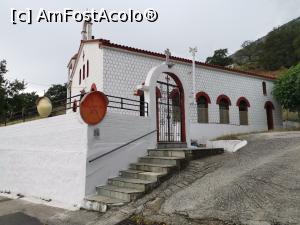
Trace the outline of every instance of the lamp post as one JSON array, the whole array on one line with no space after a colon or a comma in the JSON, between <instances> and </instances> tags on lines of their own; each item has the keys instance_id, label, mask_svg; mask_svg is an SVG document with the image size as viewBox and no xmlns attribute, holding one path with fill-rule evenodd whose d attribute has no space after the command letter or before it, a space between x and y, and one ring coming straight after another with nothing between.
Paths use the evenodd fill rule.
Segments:
<instances>
[{"instance_id":1,"label":"lamp post","mask_svg":"<svg viewBox=\"0 0 300 225\"><path fill-rule=\"evenodd\" d=\"M196 83L195 78L195 56L197 51L198 51L197 47L192 48L191 46L189 49L189 51L192 55L192 72L193 86L192 93L193 91L192 95L193 99L193 103L196 104L196 92L195 81Z\"/></svg>"}]
</instances>

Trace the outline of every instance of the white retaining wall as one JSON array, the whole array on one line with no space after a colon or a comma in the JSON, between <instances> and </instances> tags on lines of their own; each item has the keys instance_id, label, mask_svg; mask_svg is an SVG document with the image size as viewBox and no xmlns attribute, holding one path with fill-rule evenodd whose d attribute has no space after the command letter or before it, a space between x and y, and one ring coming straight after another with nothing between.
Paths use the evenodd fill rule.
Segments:
<instances>
[{"instance_id":1,"label":"white retaining wall","mask_svg":"<svg viewBox=\"0 0 300 225\"><path fill-rule=\"evenodd\" d=\"M108 178L114 177L118 176L118 172L121 170L127 169L130 163L136 162L137 158L141 156L145 156L147 153L147 149L156 147L156 132L153 133L145 137L114 152L100 158L90 163L89 160L106 153L135 139L153 131L153 127L151 119L146 117L142 117L109 112L101 123L96 126L90 126L88 129L88 150L87 157L86 194L89 195L95 193L97 185L102 185L106 184ZM99 137L94 137L94 130L99 128Z\"/></svg>"},{"instance_id":2,"label":"white retaining wall","mask_svg":"<svg viewBox=\"0 0 300 225\"><path fill-rule=\"evenodd\" d=\"M95 157L108 152L115 148L127 143L154 130L150 118L108 112L103 121L98 126L87 126L80 117L79 113L69 113L65 115L18 124L5 127L0 127L0 194L7 193L14 195L20 194L26 197L37 199L43 199L42 203L50 204L46 200L51 200L51 205L66 208L79 208L83 202L85 196L95 193L97 185L106 184L108 178L118 176L119 170L126 169L130 163L136 162L137 158L141 156L146 156L148 148L155 148L156 132L149 135L112 153L105 156L91 163L88 161ZM99 136L94 136L94 129L99 129Z\"/></svg>"},{"instance_id":3,"label":"white retaining wall","mask_svg":"<svg viewBox=\"0 0 300 225\"><path fill-rule=\"evenodd\" d=\"M87 137L87 126L80 121L77 114L70 114L9 126L0 128L0 192L9 192L14 195L21 194L27 197L33 197L40 198L57 202L58 204L62 203L64 207L79 207L84 197L85 181Z\"/></svg>"}]
</instances>

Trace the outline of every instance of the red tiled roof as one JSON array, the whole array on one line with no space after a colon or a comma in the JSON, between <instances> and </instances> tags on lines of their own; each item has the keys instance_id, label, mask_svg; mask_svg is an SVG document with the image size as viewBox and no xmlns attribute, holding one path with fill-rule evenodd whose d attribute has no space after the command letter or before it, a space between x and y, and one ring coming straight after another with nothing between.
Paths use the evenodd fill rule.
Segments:
<instances>
[{"instance_id":1,"label":"red tiled roof","mask_svg":"<svg viewBox=\"0 0 300 225\"><path fill-rule=\"evenodd\" d=\"M121 49L129 51L143 54L157 57L161 58L165 58L165 54L150 51L131 47L117 44L113 43L110 42L110 40L102 39L94 39L92 40L82 40L81 43L84 43L99 42L100 45L115 48ZM276 79L276 77L263 74L259 74L251 72L243 71L237 69L233 69L216 65L209 64L198 61L194 62L200 66L231 72L237 73L250 76L274 80ZM192 60L184 58L173 56L171 56L170 59L181 62L188 63L192 63Z\"/></svg>"}]
</instances>

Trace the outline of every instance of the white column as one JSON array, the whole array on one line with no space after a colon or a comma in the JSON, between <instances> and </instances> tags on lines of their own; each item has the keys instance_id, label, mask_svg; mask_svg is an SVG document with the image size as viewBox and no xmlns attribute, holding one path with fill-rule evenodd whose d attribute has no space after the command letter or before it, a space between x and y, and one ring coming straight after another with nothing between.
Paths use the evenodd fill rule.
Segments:
<instances>
[{"instance_id":1,"label":"white column","mask_svg":"<svg viewBox=\"0 0 300 225\"><path fill-rule=\"evenodd\" d=\"M190 47L189 50L189 51L192 55L192 76L193 84L192 91L193 103L196 104L196 88L195 73L195 57L197 50L198 52L197 47L193 47L195 48Z\"/></svg>"}]
</instances>

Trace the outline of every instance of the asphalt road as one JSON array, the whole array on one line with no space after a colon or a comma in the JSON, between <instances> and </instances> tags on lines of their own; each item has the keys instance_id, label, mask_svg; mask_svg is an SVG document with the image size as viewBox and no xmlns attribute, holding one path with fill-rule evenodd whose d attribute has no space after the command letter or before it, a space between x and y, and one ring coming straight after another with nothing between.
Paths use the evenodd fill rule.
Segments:
<instances>
[{"instance_id":1,"label":"asphalt road","mask_svg":"<svg viewBox=\"0 0 300 225\"><path fill-rule=\"evenodd\" d=\"M247 136L248 141L248 145L239 151L232 154L226 154L205 159L206 166L216 167L212 171L196 181L191 185L167 198L159 213L170 215L175 214L180 214L197 221L205 220L212 217L216 220L233 221L244 224L300 224L300 132L280 132L278 133L272 133L258 134Z\"/></svg>"}]
</instances>

